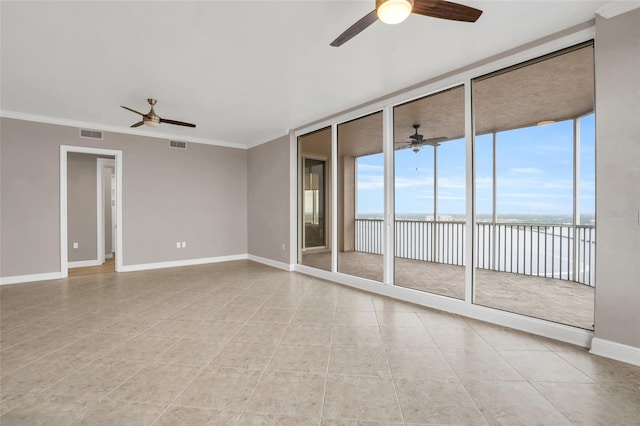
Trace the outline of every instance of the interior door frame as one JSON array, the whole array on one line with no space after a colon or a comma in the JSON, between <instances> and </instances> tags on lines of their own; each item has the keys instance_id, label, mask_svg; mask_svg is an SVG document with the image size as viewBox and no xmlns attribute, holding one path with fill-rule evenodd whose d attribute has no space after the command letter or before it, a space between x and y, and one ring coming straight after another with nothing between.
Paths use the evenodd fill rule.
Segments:
<instances>
[{"instance_id":1,"label":"interior door frame","mask_svg":"<svg viewBox=\"0 0 640 426\"><path fill-rule=\"evenodd\" d=\"M106 236L105 231L105 211L106 207L105 200L105 189L104 170L106 167L113 166L115 172L115 160L107 158L98 158L96 164L96 173L97 213L97 258L100 264L104 264L106 256L105 249ZM109 199L111 199L111 194L109 194ZM117 229L117 221L116 223L116 231Z\"/></svg>"},{"instance_id":2,"label":"interior door frame","mask_svg":"<svg viewBox=\"0 0 640 426\"><path fill-rule=\"evenodd\" d=\"M327 218L328 195L327 186L328 181L327 177L327 173L329 169L329 160L326 156L313 154L306 154L301 156L301 172L302 176L301 183L302 184L301 191L301 217L303 225L301 230L302 236L301 248L303 252L309 250L326 250L329 246L328 226L329 224ZM304 222L304 179L305 167L307 159L324 162L324 174L323 178L324 192L323 196L324 210L324 246L305 247L306 237Z\"/></svg>"},{"instance_id":3,"label":"interior door frame","mask_svg":"<svg viewBox=\"0 0 640 426\"><path fill-rule=\"evenodd\" d=\"M98 148L77 146L61 145L60 148L60 270L63 278L68 276L68 237L67 233L68 229L67 202L68 198L67 189L67 157L69 152L109 156L115 157L116 191L116 224L117 222L116 237L117 241L115 261L115 267L116 273L122 269L122 260L123 256L122 247L122 237L123 233L122 218L122 166L123 152L119 150L115 150Z\"/></svg>"}]
</instances>

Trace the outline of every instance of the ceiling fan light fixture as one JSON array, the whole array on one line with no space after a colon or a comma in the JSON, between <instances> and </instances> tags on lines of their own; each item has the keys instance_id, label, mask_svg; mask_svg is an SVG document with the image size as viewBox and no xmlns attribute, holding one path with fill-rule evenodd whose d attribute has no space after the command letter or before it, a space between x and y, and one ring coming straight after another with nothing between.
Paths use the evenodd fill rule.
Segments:
<instances>
[{"instance_id":1,"label":"ceiling fan light fixture","mask_svg":"<svg viewBox=\"0 0 640 426\"><path fill-rule=\"evenodd\" d=\"M145 125L149 127L158 127L160 126L160 122L158 117L156 116L157 117L146 118L143 120Z\"/></svg>"},{"instance_id":2,"label":"ceiling fan light fixture","mask_svg":"<svg viewBox=\"0 0 640 426\"><path fill-rule=\"evenodd\" d=\"M412 11L414 0L376 0L376 9L378 17L381 21L387 24L397 24L402 22L408 18Z\"/></svg>"},{"instance_id":3,"label":"ceiling fan light fixture","mask_svg":"<svg viewBox=\"0 0 640 426\"><path fill-rule=\"evenodd\" d=\"M412 151L415 153L418 153L420 151L421 147L420 145L415 145L412 147Z\"/></svg>"}]
</instances>

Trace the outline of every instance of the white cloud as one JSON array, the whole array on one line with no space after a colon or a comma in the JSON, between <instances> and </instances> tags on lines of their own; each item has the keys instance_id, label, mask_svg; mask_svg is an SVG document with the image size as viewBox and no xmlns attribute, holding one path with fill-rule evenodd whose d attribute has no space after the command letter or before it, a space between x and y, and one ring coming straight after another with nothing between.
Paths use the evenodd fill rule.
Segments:
<instances>
[{"instance_id":1,"label":"white cloud","mask_svg":"<svg viewBox=\"0 0 640 426\"><path fill-rule=\"evenodd\" d=\"M498 199L505 198L503 199L510 198L566 198L569 196L567 194L563 194L543 193L534 193L529 192L525 193L498 193Z\"/></svg>"},{"instance_id":2,"label":"white cloud","mask_svg":"<svg viewBox=\"0 0 640 426\"><path fill-rule=\"evenodd\" d=\"M357 166L358 171L378 171L383 172L384 170L384 166L380 165L375 165L358 163Z\"/></svg>"},{"instance_id":3,"label":"white cloud","mask_svg":"<svg viewBox=\"0 0 640 426\"><path fill-rule=\"evenodd\" d=\"M543 189L560 190L572 190L573 186L573 181L559 180L558 181L552 182L545 182L542 186Z\"/></svg>"},{"instance_id":4,"label":"white cloud","mask_svg":"<svg viewBox=\"0 0 640 426\"><path fill-rule=\"evenodd\" d=\"M492 188L493 177L482 177L478 176L475 181L476 185L476 189L479 189Z\"/></svg>"},{"instance_id":5,"label":"white cloud","mask_svg":"<svg viewBox=\"0 0 640 426\"><path fill-rule=\"evenodd\" d=\"M438 187L442 189L453 189L464 190L466 187L466 180L464 176L457 176L453 177L445 176L440 175L438 179Z\"/></svg>"},{"instance_id":6,"label":"white cloud","mask_svg":"<svg viewBox=\"0 0 640 426\"><path fill-rule=\"evenodd\" d=\"M399 176L395 178L395 188L397 189L416 188L429 187L433 186L433 180L428 177L418 177L414 178L404 177Z\"/></svg>"},{"instance_id":7,"label":"white cloud","mask_svg":"<svg viewBox=\"0 0 640 426\"><path fill-rule=\"evenodd\" d=\"M453 196L443 195L439 195L439 197L437 198L444 200L462 200L462 201L466 200L466 197L460 196Z\"/></svg>"},{"instance_id":8,"label":"white cloud","mask_svg":"<svg viewBox=\"0 0 640 426\"><path fill-rule=\"evenodd\" d=\"M358 190L382 190L384 187L384 177L380 175L366 175L360 177L357 184Z\"/></svg>"},{"instance_id":9,"label":"white cloud","mask_svg":"<svg viewBox=\"0 0 640 426\"><path fill-rule=\"evenodd\" d=\"M526 167L524 168L512 168L511 167L510 172L524 174L541 174L544 172L541 170L536 168L530 167Z\"/></svg>"}]
</instances>

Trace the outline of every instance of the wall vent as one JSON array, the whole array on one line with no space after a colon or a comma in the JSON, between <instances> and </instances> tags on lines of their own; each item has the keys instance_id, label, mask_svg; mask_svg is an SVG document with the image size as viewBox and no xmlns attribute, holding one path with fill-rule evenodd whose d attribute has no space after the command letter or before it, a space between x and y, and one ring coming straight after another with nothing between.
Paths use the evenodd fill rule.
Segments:
<instances>
[{"instance_id":1,"label":"wall vent","mask_svg":"<svg viewBox=\"0 0 640 426\"><path fill-rule=\"evenodd\" d=\"M186 149L186 142L176 141L171 140L170 143L170 147L175 148L182 149Z\"/></svg>"},{"instance_id":2,"label":"wall vent","mask_svg":"<svg viewBox=\"0 0 640 426\"><path fill-rule=\"evenodd\" d=\"M83 138L98 139L102 140L103 138L103 132L101 131L86 129L80 129L80 137Z\"/></svg>"}]
</instances>

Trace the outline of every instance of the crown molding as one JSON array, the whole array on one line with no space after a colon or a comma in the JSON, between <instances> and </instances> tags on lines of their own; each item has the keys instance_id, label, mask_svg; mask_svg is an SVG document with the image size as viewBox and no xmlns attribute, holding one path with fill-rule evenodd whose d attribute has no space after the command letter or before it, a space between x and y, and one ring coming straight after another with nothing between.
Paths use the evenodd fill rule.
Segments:
<instances>
[{"instance_id":1,"label":"crown molding","mask_svg":"<svg viewBox=\"0 0 640 426\"><path fill-rule=\"evenodd\" d=\"M253 142L247 144L247 149L250 149L258 146L272 141L279 138L286 136L288 136L289 132L289 130L285 129L283 129L270 135L253 141Z\"/></svg>"},{"instance_id":2,"label":"crown molding","mask_svg":"<svg viewBox=\"0 0 640 426\"><path fill-rule=\"evenodd\" d=\"M608 19L619 15L640 7L640 1L634 0L615 0L617 1L612 1L605 4L596 10L596 14L604 18Z\"/></svg>"},{"instance_id":3,"label":"crown molding","mask_svg":"<svg viewBox=\"0 0 640 426\"><path fill-rule=\"evenodd\" d=\"M176 140L186 142L233 148L246 150L250 146L243 144L206 138L194 137L189 137L184 135L180 135L127 127L122 127L90 122L71 120L62 118L39 115L13 111L5 110L0 110L0 117L28 121L50 124L73 127L117 133L156 138L168 140Z\"/></svg>"}]
</instances>

